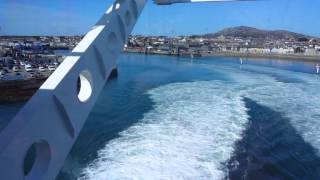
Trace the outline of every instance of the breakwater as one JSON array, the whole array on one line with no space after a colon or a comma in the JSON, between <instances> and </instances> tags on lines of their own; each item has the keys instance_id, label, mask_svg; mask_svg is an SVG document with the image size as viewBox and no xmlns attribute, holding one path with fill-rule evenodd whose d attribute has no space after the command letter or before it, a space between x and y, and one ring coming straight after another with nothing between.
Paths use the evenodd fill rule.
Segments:
<instances>
[{"instance_id":1,"label":"breakwater","mask_svg":"<svg viewBox=\"0 0 320 180\"><path fill-rule=\"evenodd\" d=\"M29 100L45 81L48 77L40 77L42 78L37 78L21 80L12 80L0 81L0 104L6 103L10 103L21 102ZM109 80L116 78L118 75L118 71L116 67L115 69L113 69L108 79Z\"/></svg>"},{"instance_id":2,"label":"breakwater","mask_svg":"<svg viewBox=\"0 0 320 180\"><path fill-rule=\"evenodd\" d=\"M44 82L47 78L38 78L34 79L21 80L5 81L0 81L0 103L9 103L25 101L32 97L33 95L39 88Z\"/></svg>"}]
</instances>

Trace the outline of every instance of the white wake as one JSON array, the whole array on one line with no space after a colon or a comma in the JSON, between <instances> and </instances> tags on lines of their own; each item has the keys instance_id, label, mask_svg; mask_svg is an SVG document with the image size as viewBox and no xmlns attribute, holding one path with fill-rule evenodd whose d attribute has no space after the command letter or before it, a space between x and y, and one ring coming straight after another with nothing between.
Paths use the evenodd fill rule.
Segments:
<instances>
[{"instance_id":1,"label":"white wake","mask_svg":"<svg viewBox=\"0 0 320 180\"><path fill-rule=\"evenodd\" d=\"M148 92L155 105L153 110L144 115L143 119L125 131L120 133L120 137L108 142L105 147L99 151L98 158L83 170L83 176L79 179L167 179L221 179L226 177L227 170L225 164L233 154L235 141L239 140L248 120L247 110L243 101L243 97L251 98L261 104L283 113L289 118L291 123L308 143L320 150L320 95L318 95L320 84L314 76L301 73L296 73L268 68L259 68L264 74L228 69L215 70L220 71L230 78L230 81L204 81L169 84L152 90ZM268 75L274 73L273 71L280 71L275 75L299 78L302 83L286 83L278 81L274 76Z\"/></svg>"}]
</instances>

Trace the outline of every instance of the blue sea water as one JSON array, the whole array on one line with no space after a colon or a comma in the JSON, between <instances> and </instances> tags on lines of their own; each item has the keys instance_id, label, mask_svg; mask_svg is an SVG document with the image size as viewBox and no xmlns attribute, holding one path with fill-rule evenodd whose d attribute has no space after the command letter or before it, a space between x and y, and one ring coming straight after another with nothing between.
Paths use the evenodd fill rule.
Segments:
<instances>
[{"instance_id":1,"label":"blue sea water","mask_svg":"<svg viewBox=\"0 0 320 180\"><path fill-rule=\"evenodd\" d=\"M98 100L57 179L247 179L320 179L320 97L319 93L320 83L320 76L315 74L315 64L296 61L291 61L260 59L244 59L241 66L239 58L213 57L194 58L194 59L153 55L123 54L118 61L119 77L108 82ZM16 111L16 106L10 107L4 105L7 109L0 112L2 114Z\"/></svg>"}]
</instances>

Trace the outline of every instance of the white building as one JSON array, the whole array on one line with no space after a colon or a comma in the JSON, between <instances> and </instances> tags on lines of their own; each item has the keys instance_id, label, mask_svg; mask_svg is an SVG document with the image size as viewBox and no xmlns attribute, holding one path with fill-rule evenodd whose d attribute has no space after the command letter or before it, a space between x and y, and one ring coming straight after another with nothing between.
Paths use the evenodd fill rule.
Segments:
<instances>
[{"instance_id":1,"label":"white building","mask_svg":"<svg viewBox=\"0 0 320 180\"><path fill-rule=\"evenodd\" d=\"M271 49L271 53L278 54L293 54L294 53L294 49L291 47L289 48L275 48Z\"/></svg>"},{"instance_id":2,"label":"white building","mask_svg":"<svg viewBox=\"0 0 320 180\"><path fill-rule=\"evenodd\" d=\"M317 50L313 48L307 48L305 52L305 55L309 56L313 56L317 55Z\"/></svg>"},{"instance_id":3,"label":"white building","mask_svg":"<svg viewBox=\"0 0 320 180\"><path fill-rule=\"evenodd\" d=\"M271 52L270 49L266 48L249 48L248 51L249 53L253 53L266 54Z\"/></svg>"}]
</instances>

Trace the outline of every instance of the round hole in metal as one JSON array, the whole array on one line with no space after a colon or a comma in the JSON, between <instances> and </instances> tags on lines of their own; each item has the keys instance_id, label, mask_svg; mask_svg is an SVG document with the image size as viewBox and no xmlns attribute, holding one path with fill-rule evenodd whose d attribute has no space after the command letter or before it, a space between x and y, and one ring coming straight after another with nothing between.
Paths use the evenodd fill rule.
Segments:
<instances>
[{"instance_id":1,"label":"round hole in metal","mask_svg":"<svg viewBox=\"0 0 320 180\"><path fill-rule=\"evenodd\" d=\"M29 147L29 148L26 153L23 164L23 172L26 180L41 179L47 170L51 157L51 151L49 145L46 141L42 140L39 141L34 143Z\"/></svg>"},{"instance_id":2,"label":"round hole in metal","mask_svg":"<svg viewBox=\"0 0 320 180\"><path fill-rule=\"evenodd\" d=\"M81 102L85 102L89 100L92 94L93 89L92 86L92 77L89 71L85 70L79 74L79 75L77 83L77 88L78 98Z\"/></svg>"}]
</instances>

